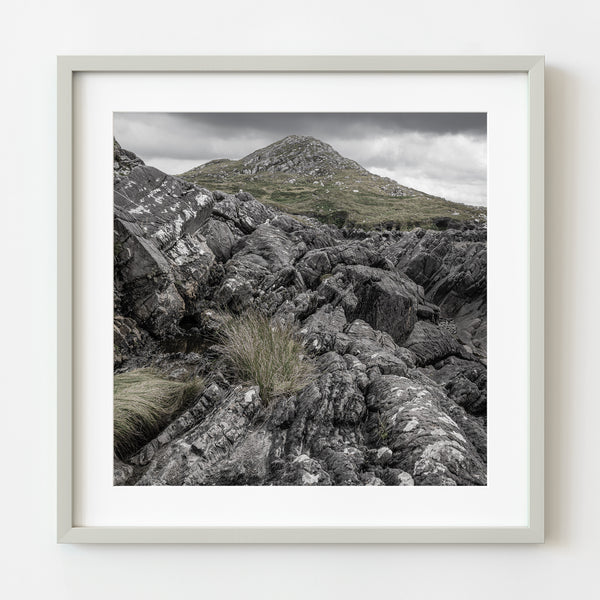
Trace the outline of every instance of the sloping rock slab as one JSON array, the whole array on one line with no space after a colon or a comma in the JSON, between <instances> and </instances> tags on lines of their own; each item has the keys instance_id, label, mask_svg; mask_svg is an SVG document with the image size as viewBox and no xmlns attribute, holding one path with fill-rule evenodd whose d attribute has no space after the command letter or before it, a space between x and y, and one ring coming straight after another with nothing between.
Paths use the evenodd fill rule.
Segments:
<instances>
[{"instance_id":1,"label":"sloping rock slab","mask_svg":"<svg viewBox=\"0 0 600 600\"><path fill-rule=\"evenodd\" d=\"M406 378L393 375L383 375L369 385L366 396L367 406L371 414L368 428L372 438L384 441L393 452L389 465L409 472L417 485L486 485L486 467L476 449L456 422L443 410L435 392Z\"/></svg>"},{"instance_id":2,"label":"sloping rock slab","mask_svg":"<svg viewBox=\"0 0 600 600\"><path fill-rule=\"evenodd\" d=\"M400 274L377 268L355 265L348 266L342 265L334 268L334 276L323 282L317 291L328 302L336 306L340 304L344 309L348 320L362 319L374 328L389 333L396 343L402 343L408 336L417 320L418 305L423 302L423 291L413 282Z\"/></svg>"},{"instance_id":3,"label":"sloping rock slab","mask_svg":"<svg viewBox=\"0 0 600 600\"><path fill-rule=\"evenodd\" d=\"M420 366L431 364L452 355L458 356L464 358L469 358L469 354L465 350L462 345L444 330L427 321L419 321L414 327L410 335L403 345L414 353L417 358L417 365Z\"/></svg>"}]
</instances>

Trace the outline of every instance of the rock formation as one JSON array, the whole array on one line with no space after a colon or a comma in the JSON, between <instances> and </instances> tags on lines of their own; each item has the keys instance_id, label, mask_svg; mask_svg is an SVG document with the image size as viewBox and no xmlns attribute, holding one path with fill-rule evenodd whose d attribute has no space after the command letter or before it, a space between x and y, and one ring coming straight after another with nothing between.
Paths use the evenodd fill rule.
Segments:
<instances>
[{"instance_id":1,"label":"rock formation","mask_svg":"<svg viewBox=\"0 0 600 600\"><path fill-rule=\"evenodd\" d=\"M205 390L155 438L123 461L115 459L115 485L486 485L486 230L476 225L443 230L369 231L339 228L310 218L296 218L259 202L251 194L211 191L153 169L115 143L114 233L115 371L150 366L173 378L204 377ZM214 345L224 311L239 314L249 310L259 311L279 323L295 325L316 374L298 393L280 396L265 406L259 386L234 379ZM260 155L246 165L251 171L258 167Z\"/></svg>"}]
</instances>

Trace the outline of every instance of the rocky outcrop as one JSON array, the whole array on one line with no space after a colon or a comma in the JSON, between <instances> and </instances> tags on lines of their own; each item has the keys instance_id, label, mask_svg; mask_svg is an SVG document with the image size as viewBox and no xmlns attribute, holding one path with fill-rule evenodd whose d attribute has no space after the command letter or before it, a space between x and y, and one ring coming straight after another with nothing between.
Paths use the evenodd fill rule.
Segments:
<instances>
[{"instance_id":1,"label":"rocky outcrop","mask_svg":"<svg viewBox=\"0 0 600 600\"><path fill-rule=\"evenodd\" d=\"M145 166L143 162L116 147L115 165L114 208L114 255L115 313L131 318L141 327L156 336L179 332L178 324L199 296L215 257L199 230L209 219L214 203L212 194L206 190L200 189L180 179L166 175L154 168Z\"/></svg>"},{"instance_id":2,"label":"rocky outcrop","mask_svg":"<svg viewBox=\"0 0 600 600\"><path fill-rule=\"evenodd\" d=\"M446 330L435 325L427 321L420 321L414 325L410 334L404 345L416 355L416 361L418 366L423 366L436 363L445 358L452 356L469 357L469 352L450 334Z\"/></svg>"},{"instance_id":3,"label":"rocky outcrop","mask_svg":"<svg viewBox=\"0 0 600 600\"><path fill-rule=\"evenodd\" d=\"M403 272L414 281L423 287L428 300L440 308L442 318L452 320L451 327L458 340L472 349L478 357L485 359L487 354L487 229L483 227L475 229L450 229L442 232L418 229L404 234L390 244L384 250L384 256L393 263L395 269Z\"/></svg>"},{"instance_id":4,"label":"rocky outcrop","mask_svg":"<svg viewBox=\"0 0 600 600\"><path fill-rule=\"evenodd\" d=\"M122 370L143 366L155 368L175 379L203 376L206 388L158 436L124 461L115 461L115 485L486 485L487 473L485 331L485 233L484 229L396 232L348 231L307 219L300 220L263 205L248 193L229 194L205 190L144 165L138 158L115 145L115 368ZM297 393L280 395L266 405L257 383L234 379L213 345L223 324L222 311L240 314L248 310L260 311L279 323L294 325L315 376ZM174 336L187 342L171 346Z\"/></svg>"},{"instance_id":5,"label":"rocky outcrop","mask_svg":"<svg viewBox=\"0 0 600 600\"><path fill-rule=\"evenodd\" d=\"M318 290L323 297L334 305L341 304L350 319L363 319L375 328L390 334L395 341L402 342L409 334L417 321L417 308L424 293L413 282L399 273L357 265L347 265L335 267L333 277L326 280Z\"/></svg>"}]
</instances>

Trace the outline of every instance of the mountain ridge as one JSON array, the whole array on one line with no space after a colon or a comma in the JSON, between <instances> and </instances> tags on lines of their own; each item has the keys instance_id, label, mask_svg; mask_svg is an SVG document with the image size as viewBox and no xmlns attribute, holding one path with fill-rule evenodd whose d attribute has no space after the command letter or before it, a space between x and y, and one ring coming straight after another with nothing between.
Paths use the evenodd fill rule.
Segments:
<instances>
[{"instance_id":1,"label":"mountain ridge","mask_svg":"<svg viewBox=\"0 0 600 600\"><path fill-rule=\"evenodd\" d=\"M184 179L201 186L213 188L218 187L231 194L245 189L267 205L274 206L292 214L314 217L324 222L342 226L358 226L368 228L383 225L393 228L434 227L438 219L451 219L458 222L485 218L485 208L453 203L439 197L402 185L394 180L371 173L357 162L343 156L327 143L310 136L290 135L237 160L217 159L198 166L180 175Z\"/></svg>"}]
</instances>

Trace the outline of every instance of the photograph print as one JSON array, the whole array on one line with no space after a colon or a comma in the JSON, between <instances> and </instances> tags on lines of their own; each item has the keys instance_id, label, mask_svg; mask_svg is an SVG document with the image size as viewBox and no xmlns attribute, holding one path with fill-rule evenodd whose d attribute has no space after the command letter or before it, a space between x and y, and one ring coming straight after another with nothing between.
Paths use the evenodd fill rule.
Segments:
<instances>
[{"instance_id":1,"label":"photograph print","mask_svg":"<svg viewBox=\"0 0 600 600\"><path fill-rule=\"evenodd\" d=\"M127 486L487 486L487 116L483 113L162 113L114 113L114 465L113 484Z\"/></svg>"}]
</instances>

